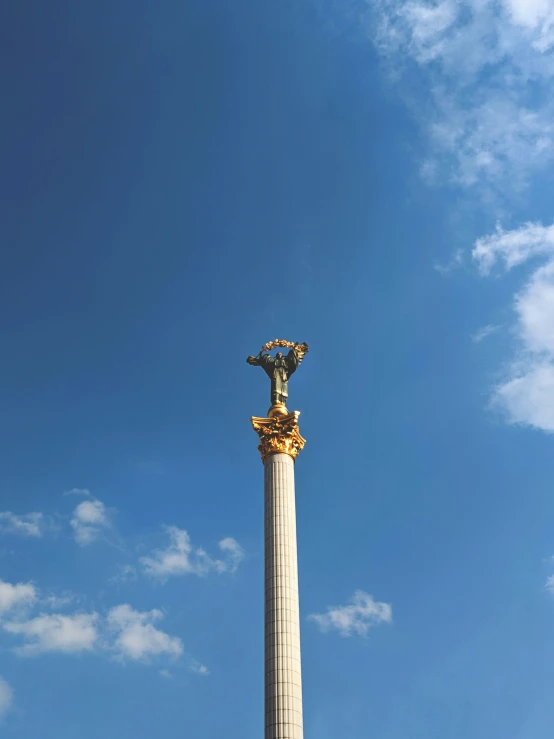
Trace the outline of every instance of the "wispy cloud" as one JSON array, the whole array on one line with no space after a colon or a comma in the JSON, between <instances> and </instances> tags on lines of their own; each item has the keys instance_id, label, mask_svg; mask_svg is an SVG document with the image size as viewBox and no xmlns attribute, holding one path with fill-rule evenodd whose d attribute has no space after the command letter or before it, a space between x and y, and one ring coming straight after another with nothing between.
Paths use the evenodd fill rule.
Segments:
<instances>
[{"instance_id":1,"label":"wispy cloud","mask_svg":"<svg viewBox=\"0 0 554 739\"><path fill-rule=\"evenodd\" d=\"M389 69L391 81L413 111L428 141L427 151L419 165L425 181L448 182L459 191L477 194L491 217L506 212L508 202L516 202L519 193L551 167L554 160L554 99L551 92L554 81L554 6L551 0L377 0L371 13L370 34ZM508 231L500 228L476 241L471 257L483 277L527 264L533 271L513 297L514 321L511 327L515 342L513 354L501 370L501 378L493 391L492 406L501 410L508 421L554 432L554 228L540 223L528 223ZM494 330L489 325L473 337L477 343ZM443 267L437 264L438 271L449 272L455 265L455 259Z\"/></svg>"},{"instance_id":2,"label":"wispy cloud","mask_svg":"<svg viewBox=\"0 0 554 739\"><path fill-rule=\"evenodd\" d=\"M193 574L201 576L213 571L221 573L226 572L235 572L244 555L243 551L238 542L229 537L219 541L219 549L228 556L224 559L216 559L208 555L205 550L199 547L193 547L190 537L187 531L174 526L170 526L165 528L170 542L165 548L156 550L151 555L142 557L140 561L147 575L163 579L175 575Z\"/></svg>"},{"instance_id":3,"label":"wispy cloud","mask_svg":"<svg viewBox=\"0 0 554 739\"><path fill-rule=\"evenodd\" d=\"M365 637L371 628L382 623L390 623L392 619L392 608L390 604L375 601L372 596L361 590L357 590L348 605L328 607L327 611L322 614L312 614L308 618L316 623L323 633L334 630L344 637L349 637L355 635Z\"/></svg>"},{"instance_id":4,"label":"wispy cloud","mask_svg":"<svg viewBox=\"0 0 554 739\"><path fill-rule=\"evenodd\" d=\"M207 666L195 660L191 660L190 669L194 672L200 675L205 676L209 675L210 672Z\"/></svg>"},{"instance_id":5,"label":"wispy cloud","mask_svg":"<svg viewBox=\"0 0 554 739\"><path fill-rule=\"evenodd\" d=\"M488 324L477 331L473 334L471 338L474 343L480 343L488 337L499 330L502 327L499 325Z\"/></svg>"},{"instance_id":6,"label":"wispy cloud","mask_svg":"<svg viewBox=\"0 0 554 739\"><path fill-rule=\"evenodd\" d=\"M6 680L0 677L0 720L2 720L11 709L13 705L14 697L13 690Z\"/></svg>"},{"instance_id":7,"label":"wispy cloud","mask_svg":"<svg viewBox=\"0 0 554 739\"><path fill-rule=\"evenodd\" d=\"M554 255L554 225L546 227L539 223L527 223L518 228L507 231L497 224L495 232L477 240L472 252L472 256L483 276L488 276L495 265L501 261L507 271L535 257Z\"/></svg>"},{"instance_id":8,"label":"wispy cloud","mask_svg":"<svg viewBox=\"0 0 554 739\"><path fill-rule=\"evenodd\" d=\"M39 600L40 604L52 610L56 610L65 608L69 605L74 603L79 600L73 593L66 592L62 595L49 594L45 596L41 596Z\"/></svg>"},{"instance_id":9,"label":"wispy cloud","mask_svg":"<svg viewBox=\"0 0 554 739\"><path fill-rule=\"evenodd\" d=\"M107 509L104 504L100 500L95 499L84 501L77 505L73 513L70 523L73 529L75 541L82 546L86 546L91 544L99 538L106 530L110 528L110 522Z\"/></svg>"},{"instance_id":10,"label":"wispy cloud","mask_svg":"<svg viewBox=\"0 0 554 739\"><path fill-rule=\"evenodd\" d=\"M138 575L136 567L132 565L127 563L118 567L116 574L109 578L108 582L114 584L120 584L128 582L135 581L138 579Z\"/></svg>"},{"instance_id":11,"label":"wispy cloud","mask_svg":"<svg viewBox=\"0 0 554 739\"><path fill-rule=\"evenodd\" d=\"M418 74L428 94L427 106L413 106L429 141L430 154L421 171L438 174L463 187L487 187L494 191L500 181L504 191L522 189L532 174L545 168L554 158L554 103L549 91L554 75L554 59L545 53L554 45L552 3L546 0L376 0L370 33L379 51L388 61L398 88L409 100L414 74ZM533 81L536 94L530 96L527 83Z\"/></svg>"},{"instance_id":12,"label":"wispy cloud","mask_svg":"<svg viewBox=\"0 0 554 739\"><path fill-rule=\"evenodd\" d=\"M216 560L216 567L219 572L229 572L234 573L244 558L244 550L234 538L228 537L221 540L218 545L223 554L227 555L226 561Z\"/></svg>"},{"instance_id":13,"label":"wispy cloud","mask_svg":"<svg viewBox=\"0 0 554 739\"><path fill-rule=\"evenodd\" d=\"M463 249L458 249L454 254L450 260L450 261L445 264L441 264L437 262L433 265L436 271L443 275L447 275L455 270L460 268L463 263Z\"/></svg>"},{"instance_id":14,"label":"wispy cloud","mask_svg":"<svg viewBox=\"0 0 554 739\"><path fill-rule=\"evenodd\" d=\"M44 531L44 517L42 513L38 512L34 512L26 514L15 514L9 511L4 512L0 512L0 533L14 534L26 537L31 537L38 538L42 536Z\"/></svg>"},{"instance_id":15,"label":"wispy cloud","mask_svg":"<svg viewBox=\"0 0 554 739\"><path fill-rule=\"evenodd\" d=\"M68 490L63 493L64 496L68 496L72 495L84 497L91 497L91 493L88 489L80 488L73 488L69 490Z\"/></svg>"}]
</instances>

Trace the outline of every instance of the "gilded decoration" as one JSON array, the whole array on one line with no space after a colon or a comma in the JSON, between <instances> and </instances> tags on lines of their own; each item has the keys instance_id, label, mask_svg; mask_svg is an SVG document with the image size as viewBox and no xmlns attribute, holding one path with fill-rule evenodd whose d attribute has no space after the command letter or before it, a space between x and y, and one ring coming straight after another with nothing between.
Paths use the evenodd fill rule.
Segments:
<instances>
[{"instance_id":1,"label":"gilded decoration","mask_svg":"<svg viewBox=\"0 0 554 739\"><path fill-rule=\"evenodd\" d=\"M256 417L251 418L252 425L259 437L260 443L258 447L263 463L271 455L279 453L287 454L295 460L299 453L304 447L306 441L299 432L298 419L300 414L297 410L285 416L280 415L266 418Z\"/></svg>"}]
</instances>

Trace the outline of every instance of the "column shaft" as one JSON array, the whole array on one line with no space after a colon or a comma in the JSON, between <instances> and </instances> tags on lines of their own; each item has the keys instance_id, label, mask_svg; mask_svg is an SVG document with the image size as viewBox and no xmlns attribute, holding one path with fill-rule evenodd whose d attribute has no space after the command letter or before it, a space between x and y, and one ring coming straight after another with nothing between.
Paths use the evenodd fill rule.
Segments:
<instances>
[{"instance_id":1,"label":"column shaft","mask_svg":"<svg viewBox=\"0 0 554 739\"><path fill-rule=\"evenodd\" d=\"M279 453L267 457L264 466L265 514L265 739L303 739L301 670L297 552L294 471L294 461L289 455Z\"/></svg>"}]
</instances>

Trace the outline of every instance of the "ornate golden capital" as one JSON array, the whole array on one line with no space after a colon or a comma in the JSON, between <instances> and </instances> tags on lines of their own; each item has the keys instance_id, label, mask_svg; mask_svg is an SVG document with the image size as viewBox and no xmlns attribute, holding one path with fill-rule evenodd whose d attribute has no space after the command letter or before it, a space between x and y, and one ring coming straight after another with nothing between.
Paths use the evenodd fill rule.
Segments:
<instances>
[{"instance_id":1,"label":"ornate golden capital","mask_svg":"<svg viewBox=\"0 0 554 739\"><path fill-rule=\"evenodd\" d=\"M282 453L289 455L295 460L299 453L304 447L306 441L299 432L298 419L300 414L297 410L285 416L263 417L251 417L252 426L260 438L259 450L263 461L273 454Z\"/></svg>"}]
</instances>

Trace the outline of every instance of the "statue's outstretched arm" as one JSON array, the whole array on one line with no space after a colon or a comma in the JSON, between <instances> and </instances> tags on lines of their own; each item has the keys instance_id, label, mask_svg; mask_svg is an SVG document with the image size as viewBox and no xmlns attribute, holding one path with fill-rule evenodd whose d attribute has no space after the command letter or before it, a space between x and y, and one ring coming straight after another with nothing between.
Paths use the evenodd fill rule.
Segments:
<instances>
[{"instance_id":1,"label":"statue's outstretched arm","mask_svg":"<svg viewBox=\"0 0 554 739\"><path fill-rule=\"evenodd\" d=\"M260 359L260 355L256 356L258 357L253 356L249 356L246 358L246 362L251 365L256 366L260 366L261 364Z\"/></svg>"},{"instance_id":2,"label":"statue's outstretched arm","mask_svg":"<svg viewBox=\"0 0 554 739\"><path fill-rule=\"evenodd\" d=\"M274 359L268 354L263 353L263 351L261 351L256 357L252 356L247 357L246 362L254 366L261 366L270 377L273 371Z\"/></svg>"},{"instance_id":3,"label":"statue's outstretched arm","mask_svg":"<svg viewBox=\"0 0 554 739\"><path fill-rule=\"evenodd\" d=\"M290 349L286 357L287 364L289 376L293 374L301 363L304 356L308 351L308 346L304 343L302 344Z\"/></svg>"}]
</instances>

